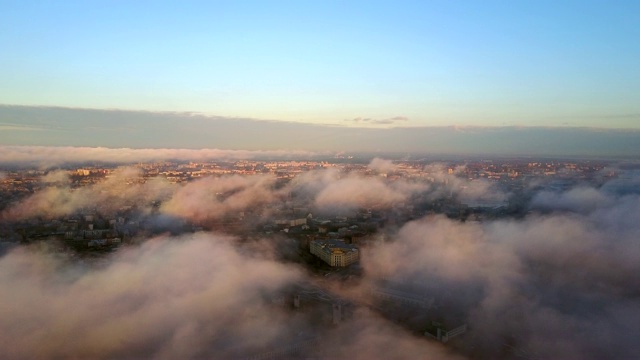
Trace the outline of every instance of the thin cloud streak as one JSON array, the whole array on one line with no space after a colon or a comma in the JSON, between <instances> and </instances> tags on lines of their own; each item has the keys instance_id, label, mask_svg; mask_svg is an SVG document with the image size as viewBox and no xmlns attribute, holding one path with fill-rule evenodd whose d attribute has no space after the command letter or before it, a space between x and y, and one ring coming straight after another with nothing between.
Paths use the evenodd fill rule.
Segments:
<instances>
[{"instance_id":1,"label":"thin cloud streak","mask_svg":"<svg viewBox=\"0 0 640 360\"><path fill-rule=\"evenodd\" d=\"M167 160L190 161L223 160L234 160L264 158L298 158L313 157L317 154L306 151L287 151L281 150L265 151L207 149L145 149L90 147L58 147L36 146L0 146L0 164L9 165L37 165L51 167L71 163L102 162L120 164L128 164L140 162L149 162Z\"/></svg>"},{"instance_id":2,"label":"thin cloud streak","mask_svg":"<svg viewBox=\"0 0 640 360\"><path fill-rule=\"evenodd\" d=\"M399 122L406 122L410 119L405 116L393 116L395 117L379 119L369 118L358 117L351 119L345 119L344 122L350 122L355 124L364 125L370 124L375 125L390 125Z\"/></svg>"}]
</instances>

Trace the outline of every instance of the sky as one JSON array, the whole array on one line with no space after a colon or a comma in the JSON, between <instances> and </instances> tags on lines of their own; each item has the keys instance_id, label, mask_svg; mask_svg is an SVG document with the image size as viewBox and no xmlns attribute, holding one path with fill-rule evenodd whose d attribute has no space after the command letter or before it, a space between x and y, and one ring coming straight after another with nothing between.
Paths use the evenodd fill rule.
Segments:
<instances>
[{"instance_id":1,"label":"sky","mask_svg":"<svg viewBox=\"0 0 640 360\"><path fill-rule=\"evenodd\" d=\"M640 128L640 42L640 2L629 1L613 3L601 1L393 1L268 1L1 1L0 24L0 45L6 50L0 60L0 101L5 104L161 111L192 111L221 116L336 124L349 123L358 118L380 120L402 117L412 126L474 125L485 126L587 126L621 128Z\"/></svg>"}]
</instances>

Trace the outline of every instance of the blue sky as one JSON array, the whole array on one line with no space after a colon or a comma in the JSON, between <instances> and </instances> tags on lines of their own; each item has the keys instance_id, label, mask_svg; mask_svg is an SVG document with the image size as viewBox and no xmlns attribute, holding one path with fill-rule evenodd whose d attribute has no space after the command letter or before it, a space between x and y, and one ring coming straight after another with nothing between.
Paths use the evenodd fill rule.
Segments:
<instances>
[{"instance_id":1,"label":"blue sky","mask_svg":"<svg viewBox=\"0 0 640 360\"><path fill-rule=\"evenodd\" d=\"M230 1L0 1L0 48L0 100L2 104L161 111L193 111L212 115L355 126L467 126L583 126L609 128L640 128L640 2L572 1Z\"/></svg>"}]
</instances>

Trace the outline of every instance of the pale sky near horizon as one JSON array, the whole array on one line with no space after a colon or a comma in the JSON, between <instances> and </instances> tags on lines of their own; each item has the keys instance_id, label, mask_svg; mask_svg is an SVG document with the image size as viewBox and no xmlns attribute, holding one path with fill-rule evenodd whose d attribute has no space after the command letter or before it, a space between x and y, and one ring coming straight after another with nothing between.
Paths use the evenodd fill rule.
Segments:
<instances>
[{"instance_id":1,"label":"pale sky near horizon","mask_svg":"<svg viewBox=\"0 0 640 360\"><path fill-rule=\"evenodd\" d=\"M640 128L640 1L622 1L256 1L0 1L0 104L162 111L193 111L219 116L365 126L447 126L454 125L491 126L579 126L609 128Z\"/></svg>"}]
</instances>

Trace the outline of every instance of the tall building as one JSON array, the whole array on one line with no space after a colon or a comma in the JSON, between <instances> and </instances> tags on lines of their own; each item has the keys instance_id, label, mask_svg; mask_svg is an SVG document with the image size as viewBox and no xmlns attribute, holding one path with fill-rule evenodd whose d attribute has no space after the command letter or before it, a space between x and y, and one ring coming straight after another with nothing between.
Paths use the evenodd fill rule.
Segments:
<instances>
[{"instance_id":1,"label":"tall building","mask_svg":"<svg viewBox=\"0 0 640 360\"><path fill-rule=\"evenodd\" d=\"M331 266L335 266L344 267L356 262L359 260L359 251L354 245L348 244L340 240L314 240L310 242L310 252L320 258Z\"/></svg>"}]
</instances>

